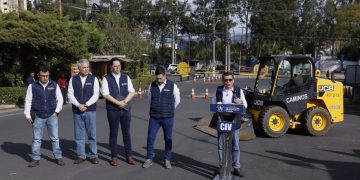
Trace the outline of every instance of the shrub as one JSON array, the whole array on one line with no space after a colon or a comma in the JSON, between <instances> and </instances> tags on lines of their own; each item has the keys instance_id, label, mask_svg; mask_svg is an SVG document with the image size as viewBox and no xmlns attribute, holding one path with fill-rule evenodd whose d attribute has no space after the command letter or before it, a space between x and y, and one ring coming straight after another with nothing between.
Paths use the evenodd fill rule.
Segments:
<instances>
[{"instance_id":1,"label":"shrub","mask_svg":"<svg viewBox=\"0 0 360 180\"><path fill-rule=\"evenodd\" d=\"M154 76L144 76L140 77L135 78L137 79L132 79L133 87L134 85L135 90L138 90L140 88L143 90L147 89L152 81L154 80Z\"/></svg>"},{"instance_id":2,"label":"shrub","mask_svg":"<svg viewBox=\"0 0 360 180\"><path fill-rule=\"evenodd\" d=\"M24 104L24 100L26 95L26 87L0 87L0 104L13 104L22 105Z\"/></svg>"}]
</instances>

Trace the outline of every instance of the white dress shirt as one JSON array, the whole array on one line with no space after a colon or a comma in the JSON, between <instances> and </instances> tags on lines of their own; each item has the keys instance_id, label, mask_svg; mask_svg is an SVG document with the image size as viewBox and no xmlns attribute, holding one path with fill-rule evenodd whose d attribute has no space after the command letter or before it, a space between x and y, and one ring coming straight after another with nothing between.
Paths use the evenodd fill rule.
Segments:
<instances>
[{"instance_id":1,"label":"white dress shirt","mask_svg":"<svg viewBox=\"0 0 360 180\"><path fill-rule=\"evenodd\" d=\"M175 108L179 105L180 101L180 94L179 89L175 83L174 84L174 88L173 92L174 98L175 99L174 106ZM167 82L167 80L165 80L165 82L161 84L162 85L157 84L159 89L160 89L160 93L162 91L165 86ZM148 90L148 99L151 104L151 85L150 83Z\"/></svg>"},{"instance_id":2,"label":"white dress shirt","mask_svg":"<svg viewBox=\"0 0 360 180\"><path fill-rule=\"evenodd\" d=\"M102 81L102 94L103 96L110 95L110 93L108 83L106 77L104 77ZM126 75L127 77L127 82L128 92L131 93L135 93L135 90L131 81L130 77ZM119 79L121 75L121 72L120 74L116 74L112 73L112 74L115 78L117 84L120 89L119 83Z\"/></svg>"},{"instance_id":3,"label":"white dress shirt","mask_svg":"<svg viewBox=\"0 0 360 180\"><path fill-rule=\"evenodd\" d=\"M85 105L90 106L95 103L96 103L99 97L99 83L97 78L95 76L94 83L93 94L91 98L85 103ZM73 77L69 80L68 92L68 96L70 103L71 103L77 107L80 105L80 104L74 95L74 91L72 83ZM87 76L81 77L83 76L80 76L80 80L83 88L86 81Z\"/></svg>"},{"instance_id":4,"label":"white dress shirt","mask_svg":"<svg viewBox=\"0 0 360 180\"><path fill-rule=\"evenodd\" d=\"M221 103L224 104L235 104L232 102L233 96L233 92L234 88L233 87L230 89L226 89L225 86L222 92L223 94L223 98ZM248 105L246 100L242 89L240 89L240 96L242 97L237 97L241 99L242 103L242 104L246 109ZM217 103L216 96L216 92L215 92L212 98L212 103L215 104Z\"/></svg>"},{"instance_id":5,"label":"white dress shirt","mask_svg":"<svg viewBox=\"0 0 360 180\"><path fill-rule=\"evenodd\" d=\"M27 89L27 91L25 100L25 104L24 113L26 118L31 118L31 114L30 114L32 102L33 95L32 92L32 84L30 84ZM55 111L55 113L59 113L62 109L63 101L63 97L60 89L58 85L56 85L56 97L57 105ZM45 92L45 89L49 82L45 83L47 84L42 84L39 80L39 82L43 87Z\"/></svg>"}]
</instances>

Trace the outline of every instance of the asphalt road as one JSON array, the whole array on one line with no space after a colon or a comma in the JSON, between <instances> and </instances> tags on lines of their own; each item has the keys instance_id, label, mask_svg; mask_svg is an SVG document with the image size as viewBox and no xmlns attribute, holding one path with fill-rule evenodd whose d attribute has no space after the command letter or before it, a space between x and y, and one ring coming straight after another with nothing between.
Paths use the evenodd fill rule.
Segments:
<instances>
[{"instance_id":1,"label":"asphalt road","mask_svg":"<svg viewBox=\"0 0 360 180\"><path fill-rule=\"evenodd\" d=\"M215 138L193 129L199 119L204 116L209 114L209 101L202 99L207 87L211 96L219 82L205 85L202 81L195 84L191 81L178 83L181 90L182 99L176 113L173 135L173 169L167 170L162 166L164 145L162 131L158 133L155 147L156 151L155 164L149 169L141 169L141 164L146 158L146 142L149 105L147 101L135 99L133 103L131 132L134 155L138 163L134 167L124 163L124 154L121 133L119 134L120 162L119 166L113 168L109 163L108 133L109 133L104 101L100 100L98 104L97 121L98 148L100 164L94 165L87 161L80 165L74 165L72 161L76 158L75 149L75 144L73 140L73 123L70 105L65 105L60 115L59 128L60 143L66 165L61 167L56 165L51 150L51 145L45 132L42 148L42 157L39 168L27 168L28 163L31 159L32 128L25 120L22 110L18 109L0 111L0 180L14 179L18 180L27 179L41 180L46 179L57 179L62 180L71 179L150 179L170 179L174 180L187 179L211 179L218 164L216 146L217 142ZM352 103L346 103L345 121L332 127L327 135L323 137L313 137L304 135L298 131L290 132L281 138L273 139L262 137L258 137L254 140L240 143L241 149L241 164L246 176L240 179L259 180L304 180L360 180L360 108L358 104ZM253 85L252 79L242 78L236 80L243 87ZM193 87L198 98L194 100L189 99Z\"/></svg>"}]
</instances>

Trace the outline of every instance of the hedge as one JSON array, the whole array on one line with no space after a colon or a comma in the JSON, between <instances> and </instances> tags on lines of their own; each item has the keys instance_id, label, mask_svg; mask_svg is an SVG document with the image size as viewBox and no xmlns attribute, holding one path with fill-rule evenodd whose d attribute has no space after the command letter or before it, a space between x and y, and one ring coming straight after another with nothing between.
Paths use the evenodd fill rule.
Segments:
<instances>
[{"instance_id":1,"label":"hedge","mask_svg":"<svg viewBox=\"0 0 360 180\"><path fill-rule=\"evenodd\" d=\"M134 87L137 92L140 87L143 90L147 89L149 86L151 82L155 80L154 76L144 76L140 77L135 78L137 79L132 79L132 82Z\"/></svg>"},{"instance_id":2,"label":"hedge","mask_svg":"<svg viewBox=\"0 0 360 180\"><path fill-rule=\"evenodd\" d=\"M13 104L22 105L24 104L24 100L26 95L26 92L27 88L25 87L0 87L0 104Z\"/></svg>"}]
</instances>

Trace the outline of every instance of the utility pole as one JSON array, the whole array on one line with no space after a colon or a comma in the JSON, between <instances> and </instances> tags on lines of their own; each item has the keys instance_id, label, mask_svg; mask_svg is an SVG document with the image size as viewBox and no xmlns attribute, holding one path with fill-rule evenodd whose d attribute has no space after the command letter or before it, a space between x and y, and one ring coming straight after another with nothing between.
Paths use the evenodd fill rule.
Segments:
<instances>
[{"instance_id":1,"label":"utility pole","mask_svg":"<svg viewBox=\"0 0 360 180\"><path fill-rule=\"evenodd\" d=\"M215 16L214 18L213 16L213 62L212 62L214 66L216 63L216 24L222 20L218 19L216 20Z\"/></svg>"},{"instance_id":2,"label":"utility pole","mask_svg":"<svg viewBox=\"0 0 360 180\"><path fill-rule=\"evenodd\" d=\"M172 30L172 64L175 64L175 24L173 21Z\"/></svg>"},{"instance_id":3,"label":"utility pole","mask_svg":"<svg viewBox=\"0 0 360 180\"><path fill-rule=\"evenodd\" d=\"M59 0L58 3L59 8L58 6L59 9L59 13L60 19L63 15L62 2L62 0Z\"/></svg>"}]
</instances>

